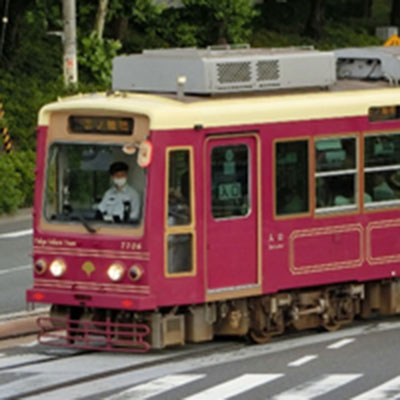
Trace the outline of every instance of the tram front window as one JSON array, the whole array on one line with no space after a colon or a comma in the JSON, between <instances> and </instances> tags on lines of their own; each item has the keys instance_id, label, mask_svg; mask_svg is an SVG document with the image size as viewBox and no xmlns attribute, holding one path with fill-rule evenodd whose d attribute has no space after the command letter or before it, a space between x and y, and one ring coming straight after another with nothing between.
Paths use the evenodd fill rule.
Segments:
<instances>
[{"instance_id":1,"label":"tram front window","mask_svg":"<svg viewBox=\"0 0 400 400\"><path fill-rule=\"evenodd\" d=\"M145 170L137 165L137 155L127 155L123 153L122 146L106 144L101 145L75 144L57 143L50 147L47 169L47 178L45 194L44 213L46 220L82 223L90 232L91 228L90 223L138 225L142 218L143 199L146 179Z\"/></svg>"}]
</instances>

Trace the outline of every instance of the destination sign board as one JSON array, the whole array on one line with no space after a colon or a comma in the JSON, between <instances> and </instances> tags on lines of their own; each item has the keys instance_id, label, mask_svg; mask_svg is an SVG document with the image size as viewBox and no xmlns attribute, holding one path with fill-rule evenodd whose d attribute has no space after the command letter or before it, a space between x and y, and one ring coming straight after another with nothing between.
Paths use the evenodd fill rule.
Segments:
<instances>
[{"instance_id":1,"label":"destination sign board","mask_svg":"<svg viewBox=\"0 0 400 400\"><path fill-rule=\"evenodd\" d=\"M93 116L69 116L69 129L71 133L98 134L130 135L133 133L134 122L133 118L121 117Z\"/></svg>"}]
</instances>

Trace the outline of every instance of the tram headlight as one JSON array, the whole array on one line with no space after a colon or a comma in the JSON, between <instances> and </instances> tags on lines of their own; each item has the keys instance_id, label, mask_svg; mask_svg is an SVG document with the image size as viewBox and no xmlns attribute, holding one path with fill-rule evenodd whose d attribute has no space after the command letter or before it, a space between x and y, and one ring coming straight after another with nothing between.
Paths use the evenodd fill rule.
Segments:
<instances>
[{"instance_id":1,"label":"tram headlight","mask_svg":"<svg viewBox=\"0 0 400 400\"><path fill-rule=\"evenodd\" d=\"M47 264L45 260L44 259L40 259L36 261L34 265L34 269L37 274L40 275L44 274L47 268Z\"/></svg>"},{"instance_id":2,"label":"tram headlight","mask_svg":"<svg viewBox=\"0 0 400 400\"><path fill-rule=\"evenodd\" d=\"M64 261L60 259L55 259L50 265L50 271L53 276L58 278L64 275L66 270L66 265Z\"/></svg>"},{"instance_id":3,"label":"tram headlight","mask_svg":"<svg viewBox=\"0 0 400 400\"><path fill-rule=\"evenodd\" d=\"M108 277L113 281L116 282L120 281L124 275L125 269L123 265L119 263L114 263L108 268L107 273Z\"/></svg>"},{"instance_id":4,"label":"tram headlight","mask_svg":"<svg viewBox=\"0 0 400 400\"><path fill-rule=\"evenodd\" d=\"M143 269L138 265L132 265L134 266L130 267L128 274L129 278L133 281L137 281L142 277L143 273Z\"/></svg>"}]
</instances>

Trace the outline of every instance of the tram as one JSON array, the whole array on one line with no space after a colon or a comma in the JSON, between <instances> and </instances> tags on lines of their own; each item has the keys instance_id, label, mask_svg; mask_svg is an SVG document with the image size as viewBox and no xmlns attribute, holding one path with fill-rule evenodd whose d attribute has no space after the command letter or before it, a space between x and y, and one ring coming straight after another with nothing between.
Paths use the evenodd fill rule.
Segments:
<instances>
[{"instance_id":1,"label":"tram","mask_svg":"<svg viewBox=\"0 0 400 400\"><path fill-rule=\"evenodd\" d=\"M358 317L367 317L373 313L392 314L400 313L400 89L385 81L337 80L335 53L296 48L284 50L246 49L214 50L179 49L147 51L140 55L120 57L114 61L113 90L108 93L85 94L63 99L43 107L39 113L34 216L33 287L27 290L27 302L51 304L50 316L40 319L42 341L48 335L66 347L139 352L175 345L212 340L215 335L247 335L260 344L290 328L303 329L322 327L331 331ZM123 201L112 179L112 165L122 165L128 186L135 192L135 204ZM108 213L103 211L101 203L114 202Z\"/></svg>"}]
</instances>

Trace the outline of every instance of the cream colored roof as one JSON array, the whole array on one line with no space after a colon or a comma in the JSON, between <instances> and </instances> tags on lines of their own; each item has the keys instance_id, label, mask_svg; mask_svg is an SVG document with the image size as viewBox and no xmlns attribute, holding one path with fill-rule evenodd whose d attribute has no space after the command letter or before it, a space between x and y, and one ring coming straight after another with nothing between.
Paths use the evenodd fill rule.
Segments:
<instances>
[{"instance_id":1,"label":"cream colored roof","mask_svg":"<svg viewBox=\"0 0 400 400\"><path fill-rule=\"evenodd\" d=\"M311 93L285 94L271 94L263 96L245 96L225 98L200 98L195 101L189 101L181 102L168 97L148 94L120 94L108 95L104 94L86 95L81 95L61 100L43 107L39 115L39 125L48 125L50 114L57 111L78 110L96 110L130 112L147 115L150 121L150 129L154 130L186 128L191 128L195 125L201 125L205 128L235 125L245 125L269 122L294 121L366 115L370 106L400 105L400 88L384 88L382 89L342 91L338 92L330 91Z\"/></svg>"}]
</instances>

